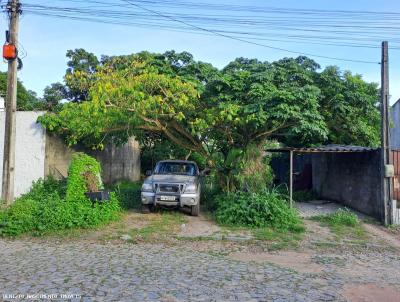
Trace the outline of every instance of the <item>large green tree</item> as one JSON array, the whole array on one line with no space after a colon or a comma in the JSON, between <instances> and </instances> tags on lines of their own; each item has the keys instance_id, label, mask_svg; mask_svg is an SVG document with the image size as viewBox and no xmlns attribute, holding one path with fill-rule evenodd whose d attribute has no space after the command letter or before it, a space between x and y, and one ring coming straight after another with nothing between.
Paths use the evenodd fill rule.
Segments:
<instances>
[{"instance_id":1,"label":"large green tree","mask_svg":"<svg viewBox=\"0 0 400 302\"><path fill-rule=\"evenodd\" d=\"M379 92L377 83L368 83L364 81L360 75L354 75L347 71L343 73L335 66L331 66L316 75L315 83L321 90L321 95L319 100L320 110L328 127L328 139L323 143L330 143L349 144L367 146L378 146L380 142L380 113L378 109Z\"/></svg>"},{"instance_id":2,"label":"large green tree","mask_svg":"<svg viewBox=\"0 0 400 302\"><path fill-rule=\"evenodd\" d=\"M103 57L96 68L86 67L68 71L69 92L72 86L85 94L85 102L65 104L59 113L45 115L40 120L45 127L62 135L72 144L79 142L95 147L102 147L109 139L122 143L133 134L146 146L152 146L164 138L186 152L200 155L222 175L234 175L238 163L249 148L261 148L266 141L273 139L285 144L306 146L326 143L376 145L379 137L379 112L377 107L378 91L376 85L364 82L360 76L341 72L335 67L328 67L320 73L318 64L307 57L287 58L271 63L250 59L240 58L230 63L220 71L208 64L195 61L190 54L170 52L161 55L144 52L129 56Z\"/></svg>"}]
</instances>

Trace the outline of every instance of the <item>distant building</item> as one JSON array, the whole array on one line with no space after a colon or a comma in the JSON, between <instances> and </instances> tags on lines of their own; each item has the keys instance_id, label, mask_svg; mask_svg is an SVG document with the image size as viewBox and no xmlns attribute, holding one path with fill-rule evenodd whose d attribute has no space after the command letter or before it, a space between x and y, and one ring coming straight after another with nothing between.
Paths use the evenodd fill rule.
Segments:
<instances>
[{"instance_id":1,"label":"distant building","mask_svg":"<svg viewBox=\"0 0 400 302\"><path fill-rule=\"evenodd\" d=\"M391 112L390 110L391 120L392 124L390 130L390 146L395 149L400 149L400 99L392 106L391 107Z\"/></svg>"}]
</instances>

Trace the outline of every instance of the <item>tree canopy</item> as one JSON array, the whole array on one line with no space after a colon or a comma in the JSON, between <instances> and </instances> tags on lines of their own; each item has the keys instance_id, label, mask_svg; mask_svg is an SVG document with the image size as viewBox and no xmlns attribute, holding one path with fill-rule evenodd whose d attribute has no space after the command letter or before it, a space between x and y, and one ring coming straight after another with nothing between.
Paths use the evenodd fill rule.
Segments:
<instances>
[{"instance_id":1,"label":"tree canopy","mask_svg":"<svg viewBox=\"0 0 400 302\"><path fill-rule=\"evenodd\" d=\"M31 110L42 109L42 103L37 97L36 93L32 91L26 89L22 82L18 80L17 85L17 109L23 111L27 110ZM7 72L0 72L0 96L5 98L7 91Z\"/></svg>"},{"instance_id":2,"label":"tree canopy","mask_svg":"<svg viewBox=\"0 0 400 302\"><path fill-rule=\"evenodd\" d=\"M70 92L69 99L73 101L64 105L58 113L50 113L40 118L40 122L48 129L63 135L70 144L81 142L96 148L101 147L109 140L123 142L133 134L145 145L146 140L163 137L183 149L203 156L212 165L229 169L230 163L250 146L262 146L268 140L276 140L284 144L294 146L305 146L331 143L373 146L379 144L379 129L378 92L377 85L363 81L361 76L341 71L336 67L328 67L319 72L320 66L308 57L287 58L274 62L264 62L254 59L238 58L221 70L214 68L211 64L195 61L189 53L176 53L172 51L162 54L142 53L126 56L102 57L100 61L90 56L90 60L72 60L66 75L65 91Z\"/></svg>"}]
</instances>

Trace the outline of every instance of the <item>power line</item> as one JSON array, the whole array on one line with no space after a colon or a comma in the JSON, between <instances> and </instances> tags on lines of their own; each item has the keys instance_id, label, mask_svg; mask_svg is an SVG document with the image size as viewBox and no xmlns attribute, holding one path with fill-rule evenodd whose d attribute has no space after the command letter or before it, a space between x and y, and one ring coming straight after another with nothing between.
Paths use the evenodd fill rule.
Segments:
<instances>
[{"instance_id":1,"label":"power line","mask_svg":"<svg viewBox=\"0 0 400 302\"><path fill-rule=\"evenodd\" d=\"M379 48L374 44L385 39L396 45L390 49L400 49L396 44L400 42L397 38L390 38L391 30L396 37L400 27L396 27L397 23L380 23L376 24L376 20L371 21L360 19L339 22L343 28L358 28L363 30L328 30L323 28L337 27L336 20L323 19L323 21L308 20L309 16L300 19L290 20L291 9L271 9L273 14L279 11L277 16L268 15L267 18L232 15L204 14L198 12L194 14L180 13L174 13L174 16L163 14L128 1L121 3L107 3L96 0L81 1L77 0L68 1L84 5L76 7L63 7L32 4L26 3L24 11L35 15L111 24L153 28L172 31L220 36L242 42L287 52L343 61L351 61L365 63L376 63L376 62L324 56L310 53L298 52L291 50L262 44L261 41L270 41L288 43L304 43L318 45L363 48ZM171 1L165 0L162 4L189 5L187 1ZM376 26L385 30L385 37L375 36L374 30ZM127 11L126 7L136 6L140 11ZM161 3L154 0L150 1L136 1L157 5ZM209 29L202 24L212 25L214 29ZM98 7L112 7L112 9L103 10ZM174 25L162 21L173 21ZM52 0L61 2L66 0ZM133 17L136 22L131 22ZM234 31L235 27L241 28ZM193 20L190 24L187 20ZM228 29L223 29L225 25Z\"/></svg>"},{"instance_id":2,"label":"power line","mask_svg":"<svg viewBox=\"0 0 400 302\"><path fill-rule=\"evenodd\" d=\"M270 39L274 37L278 38L283 42L287 42L283 38L296 43L304 43L336 46L364 48L377 48L376 43L382 40L378 37L363 38L361 37L351 37L322 35L314 35L294 34L282 32L276 33L272 30L268 30L264 32L239 31L215 29L213 31L228 34L240 38L244 38L259 41L278 41L278 39ZM36 10L25 9L25 12L41 16L55 17L60 18L69 18L69 19L111 24L157 28L158 29L192 33L210 34L203 31L194 31L193 28L165 24L163 23L156 23L150 20L146 22L144 21L138 21L132 22L132 17L126 18L117 14L109 16L107 15L96 15L91 14L86 17L86 14L68 14L64 12L55 12L46 10L34 11ZM395 40L391 38L391 42L395 44ZM392 47L392 49L400 49L397 47ZM363 42L356 44L356 41ZM135 18L135 20L139 20L141 18ZM372 42L373 44L369 44L366 42Z\"/></svg>"},{"instance_id":3,"label":"power line","mask_svg":"<svg viewBox=\"0 0 400 302\"><path fill-rule=\"evenodd\" d=\"M333 60L352 62L360 63L373 64L381 64L378 62L359 60L350 59L335 57L326 56L303 52L299 52L277 47L267 45L256 42L250 41L240 38L235 37L217 32L212 30L197 26L198 25L193 25L189 23L175 18L171 16L162 14L157 11L147 8L132 2L128 0L121 0L128 3L141 9L171 20L175 22L178 22L190 27L191 27L223 37L245 43L267 48L271 49L278 50L290 53L316 57L321 58Z\"/></svg>"}]
</instances>

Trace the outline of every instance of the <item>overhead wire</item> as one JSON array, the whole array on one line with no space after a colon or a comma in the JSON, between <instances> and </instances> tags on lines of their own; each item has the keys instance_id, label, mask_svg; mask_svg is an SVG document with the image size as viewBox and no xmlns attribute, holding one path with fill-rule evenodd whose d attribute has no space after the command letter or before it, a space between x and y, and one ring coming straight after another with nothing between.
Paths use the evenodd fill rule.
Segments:
<instances>
[{"instance_id":1,"label":"overhead wire","mask_svg":"<svg viewBox=\"0 0 400 302\"><path fill-rule=\"evenodd\" d=\"M52 0L50 4L24 3L24 11L29 14L41 16L120 25L134 26L218 36L244 43L295 54L299 54L334 60L373 64L378 62L320 55L312 53L295 51L262 43L264 41L287 43L304 43L318 45L363 48L379 48L379 42L388 39L393 46L392 49L400 49L400 40L397 33L400 28L400 13L386 12L353 11L302 9L293 9L212 3L196 2L177 0L138 0L134 1L124 0L117 1L87 0ZM180 7L180 11L161 12L147 6L168 9ZM54 2L74 4L78 6L59 7Z\"/></svg>"},{"instance_id":2,"label":"overhead wire","mask_svg":"<svg viewBox=\"0 0 400 302\"><path fill-rule=\"evenodd\" d=\"M195 25L189 23L175 18L171 16L160 13L159 12L142 6L132 2L128 0L121 0L132 5L152 13L182 24L195 28L202 31L209 32L222 37L241 42L254 45L271 49L283 51L289 53L298 54L333 60L362 63L371 64L381 64L378 62L362 60L350 59L335 57L320 55L315 54L306 52L301 52L285 49L284 48L271 46L248 40L221 33L205 28Z\"/></svg>"},{"instance_id":3,"label":"overhead wire","mask_svg":"<svg viewBox=\"0 0 400 302\"><path fill-rule=\"evenodd\" d=\"M291 32L300 32L305 37L303 38L322 39L330 38L354 41L364 37L378 41L382 40L381 36L376 36L365 32L367 28L366 26L354 26L362 28L362 31L354 31L322 30L305 28L301 28L304 22L307 26L314 25L319 27L330 26L329 24L310 24L301 19L300 24L299 24L291 20L281 20L288 23L265 22L260 25L268 25L267 31L275 30ZM139 19L153 20L152 15L142 15L136 12L134 13L129 13L121 11L106 11L77 8L50 7L46 6L35 6L32 9L28 4L24 11L32 12L32 13L45 11L48 15L49 11L58 12L75 13L79 15L87 15L108 18L128 19L132 17ZM190 20L196 23L202 22L207 25L207 21L214 26L228 22L227 26L238 25L242 27L249 27L256 28L257 23L253 20L251 24L247 24L248 20L243 20L245 21L235 19L229 20L225 20L220 18L216 19L205 19L196 15L175 14L180 19ZM392 31L390 35L397 35L398 27L393 27L391 28L386 26L385 28L386 38L388 35L388 30ZM252 35L259 36L265 35L265 33L253 32ZM315 36L319 32L323 32L324 35ZM326 36L326 34L335 35L334 37ZM344 34L340 37L336 36L339 34ZM282 32L278 33L281 37ZM350 25L342 25L347 27Z\"/></svg>"}]
</instances>

